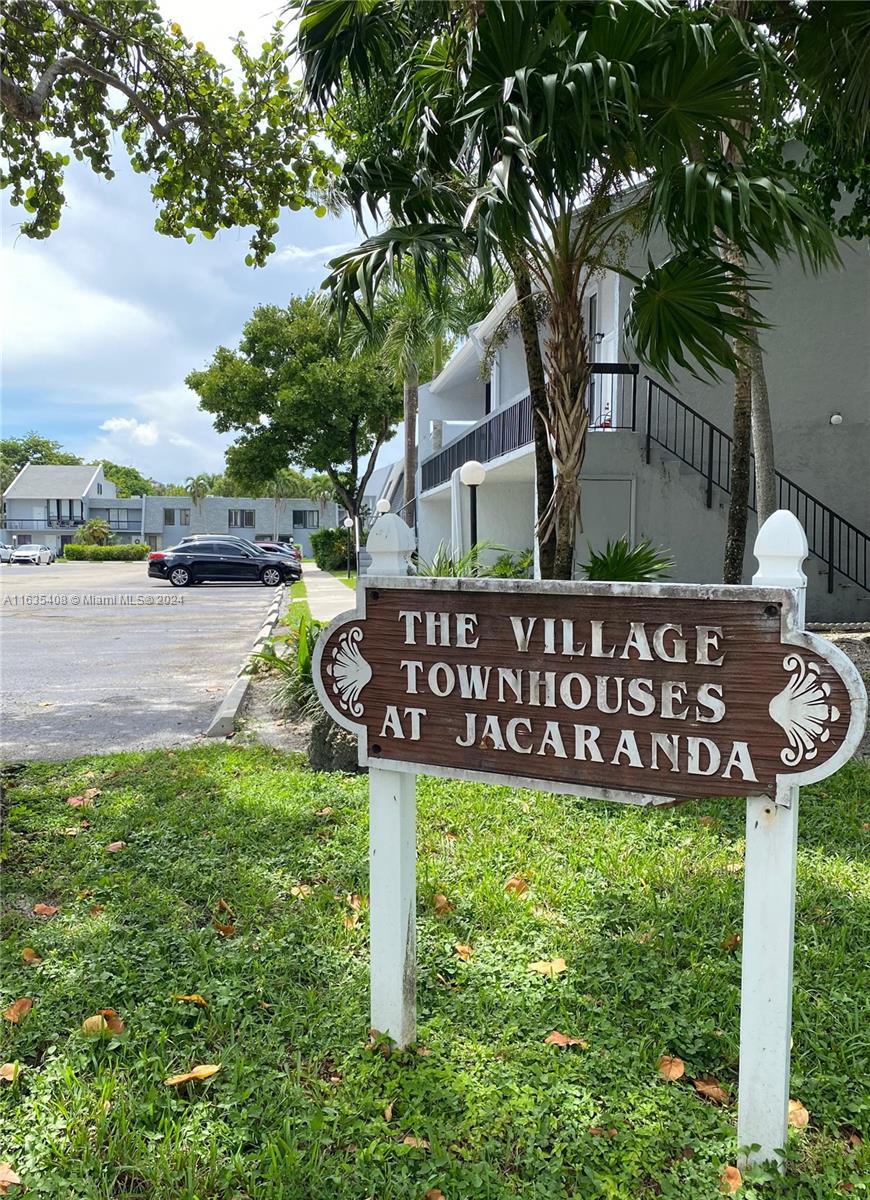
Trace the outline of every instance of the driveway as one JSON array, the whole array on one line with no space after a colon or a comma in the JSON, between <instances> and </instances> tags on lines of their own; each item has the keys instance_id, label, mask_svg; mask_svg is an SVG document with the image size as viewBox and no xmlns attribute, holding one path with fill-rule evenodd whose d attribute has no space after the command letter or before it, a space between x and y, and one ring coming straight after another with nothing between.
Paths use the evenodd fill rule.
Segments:
<instances>
[{"instance_id":1,"label":"driveway","mask_svg":"<svg viewBox=\"0 0 870 1200\"><path fill-rule=\"evenodd\" d=\"M218 584L179 589L148 577L144 563L60 563L41 567L0 566L0 673L3 693L0 750L4 759L59 759L79 754L176 746L192 742L205 730L252 644L274 597L274 591L259 584Z\"/></svg>"}]
</instances>

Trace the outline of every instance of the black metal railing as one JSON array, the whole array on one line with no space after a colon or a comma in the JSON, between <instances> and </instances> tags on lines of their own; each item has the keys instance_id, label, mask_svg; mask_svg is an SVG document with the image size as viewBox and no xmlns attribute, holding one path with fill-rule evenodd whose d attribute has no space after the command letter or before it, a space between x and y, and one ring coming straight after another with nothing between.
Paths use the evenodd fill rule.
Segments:
<instances>
[{"instance_id":1,"label":"black metal railing","mask_svg":"<svg viewBox=\"0 0 870 1200\"><path fill-rule=\"evenodd\" d=\"M6 530L33 530L40 529L63 530L75 530L81 527L87 519L83 517L77 518L44 517L40 518L6 518L5 523ZM141 518L133 519L114 519L105 521L113 531L138 531L141 527Z\"/></svg>"},{"instance_id":2,"label":"black metal railing","mask_svg":"<svg viewBox=\"0 0 870 1200\"><path fill-rule=\"evenodd\" d=\"M528 394L510 406L497 410L421 463L421 490L425 492L448 481L454 471L471 459L486 463L531 443L534 435L531 399ZM636 430L638 364L612 363L597 363L592 365L592 376L586 397L591 431Z\"/></svg>"},{"instance_id":3,"label":"black metal railing","mask_svg":"<svg viewBox=\"0 0 870 1200\"><path fill-rule=\"evenodd\" d=\"M714 486L730 495L731 480L732 437L651 378L646 377L646 406L645 459L649 464L652 443L656 443L696 470L705 480L706 507L712 507ZM828 593L833 592L836 572L863 588L870 590L870 537L792 480L776 471L778 506L794 513L805 528L810 552L826 562ZM749 507L756 510L756 484L754 455L750 461Z\"/></svg>"}]
</instances>

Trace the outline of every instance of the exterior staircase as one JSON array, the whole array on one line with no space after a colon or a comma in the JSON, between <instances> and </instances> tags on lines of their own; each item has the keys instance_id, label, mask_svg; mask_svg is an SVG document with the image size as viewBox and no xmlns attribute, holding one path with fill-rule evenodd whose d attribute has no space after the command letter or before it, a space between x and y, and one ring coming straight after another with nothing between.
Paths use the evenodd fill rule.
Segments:
<instances>
[{"instance_id":1,"label":"exterior staircase","mask_svg":"<svg viewBox=\"0 0 870 1200\"><path fill-rule=\"evenodd\" d=\"M642 457L649 466L654 447L664 461L674 460L687 486L694 480L702 483L701 497L707 509L724 510L724 498L731 490L732 437L652 378L644 376L645 400L638 396L639 369L636 364L595 363L589 392L590 432L616 430L631 431L642 437ZM795 513L806 531L810 553L814 557L820 578L833 602L826 606L830 611L849 612L848 620L870 620L870 536L782 473L777 472L778 505ZM531 443L533 436L531 398L527 395L510 406L499 409L421 463L422 493L446 483L455 469L471 458L486 463ZM750 508L757 508L754 457L750 469ZM845 593L834 599L835 590Z\"/></svg>"}]
</instances>

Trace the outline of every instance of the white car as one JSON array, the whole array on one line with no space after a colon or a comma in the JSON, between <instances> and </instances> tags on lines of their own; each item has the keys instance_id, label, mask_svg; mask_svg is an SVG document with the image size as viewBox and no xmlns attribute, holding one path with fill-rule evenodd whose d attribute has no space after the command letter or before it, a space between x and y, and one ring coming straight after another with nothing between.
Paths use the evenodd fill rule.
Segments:
<instances>
[{"instance_id":1,"label":"white car","mask_svg":"<svg viewBox=\"0 0 870 1200\"><path fill-rule=\"evenodd\" d=\"M13 550L10 559L10 564L49 564L54 561L55 554L50 547L38 544L28 544L20 546Z\"/></svg>"},{"instance_id":2,"label":"white car","mask_svg":"<svg viewBox=\"0 0 870 1200\"><path fill-rule=\"evenodd\" d=\"M9 563L11 559L11 555L14 549L13 546L5 544L0 544L0 563Z\"/></svg>"}]
</instances>

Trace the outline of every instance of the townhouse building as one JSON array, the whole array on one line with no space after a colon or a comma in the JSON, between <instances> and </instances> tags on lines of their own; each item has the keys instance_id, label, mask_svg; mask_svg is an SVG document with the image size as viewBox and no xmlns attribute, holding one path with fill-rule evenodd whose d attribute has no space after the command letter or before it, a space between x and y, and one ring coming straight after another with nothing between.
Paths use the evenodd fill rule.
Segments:
<instances>
[{"instance_id":1,"label":"townhouse building","mask_svg":"<svg viewBox=\"0 0 870 1200\"><path fill-rule=\"evenodd\" d=\"M866 245L842 242L842 269L807 275L794 258L759 267L766 286L758 301L770 326L762 335L774 433L780 507L794 510L806 529L811 553L807 563L809 620L870 621L870 262ZM589 545L597 549L625 533L633 542L645 535L671 551L677 561L670 579L688 582L720 582L730 487L733 378L705 384L684 370L668 385L640 366L623 326L631 284L608 270L590 281L586 314L594 372L586 399L590 421L577 535L575 577L580 577ZM470 495L458 477L463 462L476 459L486 467L486 479L478 491L478 538L515 550L534 546L535 482L531 409L524 355L518 332L504 336L515 300L512 289L472 328L439 375L420 390L417 525L420 554L429 560L440 543L460 549L468 546ZM753 574L754 517L749 531L744 580ZM639 248L629 268L642 275L646 250ZM497 346L486 378L482 367L492 339ZM652 247L654 257L664 257L665 246ZM549 334L545 322L540 329L542 344Z\"/></svg>"},{"instance_id":2,"label":"townhouse building","mask_svg":"<svg viewBox=\"0 0 870 1200\"><path fill-rule=\"evenodd\" d=\"M66 545L76 541L77 530L89 519L101 518L110 525L115 543L143 542L158 550L171 546L193 533L234 534L257 541L295 539L306 556L311 555L310 534L323 525L337 524L336 504L300 498L262 498L209 496L196 503L189 496L160 496L118 497L115 485L106 479L101 465L63 466L27 464L5 491L0 540L13 545L41 543L60 553Z\"/></svg>"}]
</instances>

